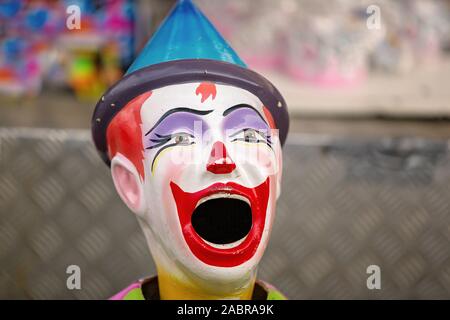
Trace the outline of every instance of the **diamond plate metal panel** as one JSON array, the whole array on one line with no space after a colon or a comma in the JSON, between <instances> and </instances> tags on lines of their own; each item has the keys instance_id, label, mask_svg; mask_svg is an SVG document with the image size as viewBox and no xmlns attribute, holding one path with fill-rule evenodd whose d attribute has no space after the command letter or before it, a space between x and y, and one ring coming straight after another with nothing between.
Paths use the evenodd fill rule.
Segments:
<instances>
[{"instance_id":1,"label":"diamond plate metal panel","mask_svg":"<svg viewBox=\"0 0 450 320\"><path fill-rule=\"evenodd\" d=\"M279 201L276 221L269 246L260 266L259 277L277 286L291 298L301 299L322 298L328 299L429 298L450 299L450 162L449 141L408 138L370 140L312 135L291 135L284 151L284 171L282 196ZM0 129L0 298L59 299L105 299L140 277L154 273L154 265L148 252L144 238L133 216L121 202L114 190L109 172L96 154L87 131L42 130L36 129ZM66 286L66 267L72 264L80 265L82 272L82 290L68 290ZM373 264L381 267L382 290L368 290L366 268Z\"/></svg>"}]
</instances>

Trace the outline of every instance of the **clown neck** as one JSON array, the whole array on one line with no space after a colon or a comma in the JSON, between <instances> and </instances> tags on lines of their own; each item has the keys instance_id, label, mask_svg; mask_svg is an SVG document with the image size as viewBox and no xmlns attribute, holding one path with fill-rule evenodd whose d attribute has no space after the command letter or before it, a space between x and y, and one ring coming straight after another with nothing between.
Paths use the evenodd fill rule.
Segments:
<instances>
[{"instance_id":1,"label":"clown neck","mask_svg":"<svg viewBox=\"0 0 450 320\"><path fill-rule=\"evenodd\" d=\"M256 280L257 268L255 267L247 272L246 275L238 279L224 281L223 279L204 279L197 276L173 260L168 257L157 238L144 221L138 219L143 230L156 265L158 280L159 294L161 300L251 300Z\"/></svg>"},{"instance_id":2,"label":"clown neck","mask_svg":"<svg viewBox=\"0 0 450 320\"><path fill-rule=\"evenodd\" d=\"M159 291L161 300L240 300L251 300L255 281L255 276L250 277L242 286L241 288L229 291L218 290L222 284L218 284L213 288L209 282L208 284L193 280L186 277L182 278L167 272L161 268L158 268L158 279Z\"/></svg>"}]
</instances>

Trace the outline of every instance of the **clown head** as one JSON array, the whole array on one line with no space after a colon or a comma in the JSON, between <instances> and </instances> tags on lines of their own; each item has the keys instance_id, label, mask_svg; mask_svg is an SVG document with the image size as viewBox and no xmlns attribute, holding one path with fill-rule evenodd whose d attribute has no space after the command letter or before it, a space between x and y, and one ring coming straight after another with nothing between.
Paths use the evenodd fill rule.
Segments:
<instances>
[{"instance_id":1,"label":"clown head","mask_svg":"<svg viewBox=\"0 0 450 320\"><path fill-rule=\"evenodd\" d=\"M178 34L171 21L175 19L185 28L195 19L206 19L190 1L181 1L132 66L125 77L109 90L98 103L93 118L93 134L96 145L106 163L110 165L114 184L122 200L137 216L145 235L158 271L161 296L173 296L173 290L197 291L208 297L231 297L240 292L245 296L254 281L258 264L267 245L275 214L276 200L280 193L282 155L281 149L287 135L288 117L284 101L276 88L263 77L248 69L212 27L200 38L209 40L205 43L190 43L184 50L180 44L161 50L160 45L166 41L165 28L170 28L173 34ZM205 46L210 49L194 50L190 60L185 56L190 46ZM212 55L220 39L220 59ZM148 53L166 52L160 59ZM208 57L201 56L201 52L208 52ZM182 56L175 59L175 51Z\"/></svg>"}]
</instances>

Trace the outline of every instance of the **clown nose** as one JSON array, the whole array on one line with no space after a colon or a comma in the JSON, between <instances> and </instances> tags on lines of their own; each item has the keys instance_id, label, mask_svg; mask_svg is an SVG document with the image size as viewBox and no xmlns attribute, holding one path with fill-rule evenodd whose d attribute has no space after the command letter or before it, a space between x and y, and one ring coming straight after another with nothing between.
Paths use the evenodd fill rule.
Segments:
<instances>
[{"instance_id":1,"label":"clown nose","mask_svg":"<svg viewBox=\"0 0 450 320\"><path fill-rule=\"evenodd\" d=\"M207 171L216 174L228 174L232 172L236 168L236 164L232 160L231 158L227 156L227 151L225 146L222 142L218 141L213 144L211 152L210 157L207 164Z\"/></svg>"}]
</instances>

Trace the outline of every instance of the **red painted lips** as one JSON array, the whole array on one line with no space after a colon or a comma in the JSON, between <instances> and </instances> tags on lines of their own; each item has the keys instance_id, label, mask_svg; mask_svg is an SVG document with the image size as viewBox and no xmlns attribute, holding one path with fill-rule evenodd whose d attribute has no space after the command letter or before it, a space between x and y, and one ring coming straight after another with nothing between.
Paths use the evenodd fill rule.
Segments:
<instances>
[{"instance_id":1,"label":"red painted lips","mask_svg":"<svg viewBox=\"0 0 450 320\"><path fill-rule=\"evenodd\" d=\"M185 240L193 254L201 261L209 265L221 267L232 267L237 266L249 260L255 253L261 240L265 223L267 206L269 197L270 183L269 177L262 183L254 188L248 188L233 182L225 183L217 183L197 192L191 193L183 191L178 185L172 182L170 184L177 208L183 235ZM252 226L247 236L244 241L234 248L222 249L213 247L203 240L194 230L191 219L197 204L201 199L219 193L223 193L239 195L244 197L249 200L252 213Z\"/></svg>"}]
</instances>

